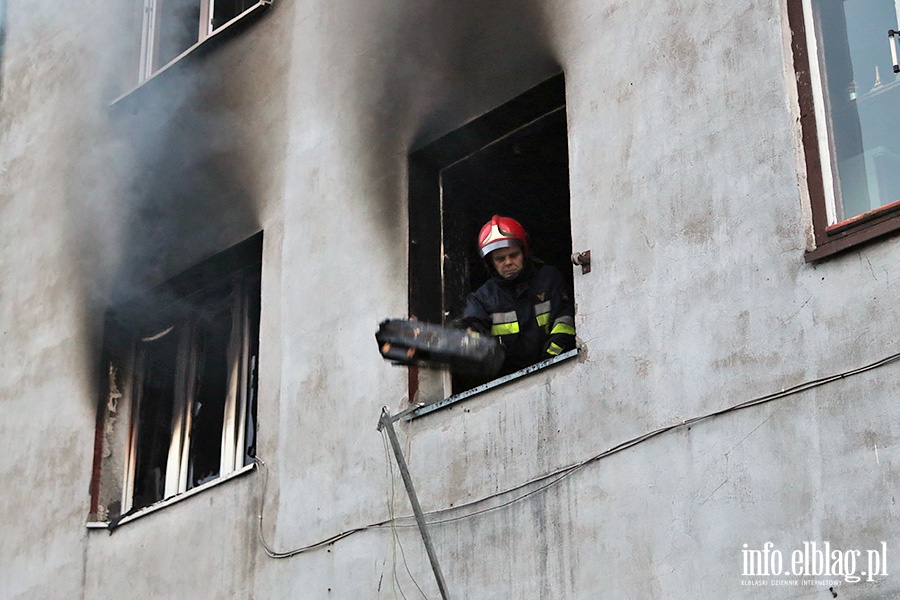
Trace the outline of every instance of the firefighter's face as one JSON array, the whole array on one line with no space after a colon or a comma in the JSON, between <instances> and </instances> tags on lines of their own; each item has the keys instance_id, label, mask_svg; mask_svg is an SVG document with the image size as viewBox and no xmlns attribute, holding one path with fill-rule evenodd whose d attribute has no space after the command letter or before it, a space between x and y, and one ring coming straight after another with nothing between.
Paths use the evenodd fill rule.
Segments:
<instances>
[{"instance_id":1,"label":"firefighter's face","mask_svg":"<svg viewBox=\"0 0 900 600\"><path fill-rule=\"evenodd\" d=\"M523 268L524 259L522 251L519 247L512 247L502 248L494 251L490 254L490 258L497 272L505 279L511 279L520 273Z\"/></svg>"}]
</instances>

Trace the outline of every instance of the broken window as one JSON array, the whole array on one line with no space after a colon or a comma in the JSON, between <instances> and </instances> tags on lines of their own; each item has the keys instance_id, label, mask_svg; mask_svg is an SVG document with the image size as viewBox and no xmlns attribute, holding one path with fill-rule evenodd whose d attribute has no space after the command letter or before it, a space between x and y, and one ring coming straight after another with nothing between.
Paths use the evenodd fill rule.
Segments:
<instances>
[{"instance_id":1,"label":"broken window","mask_svg":"<svg viewBox=\"0 0 900 600\"><path fill-rule=\"evenodd\" d=\"M141 60L141 80L147 79L190 49L203 42L231 22L252 12L259 7L270 4L272 0L144 0L144 11Z\"/></svg>"},{"instance_id":2,"label":"broken window","mask_svg":"<svg viewBox=\"0 0 900 600\"><path fill-rule=\"evenodd\" d=\"M410 191L409 302L411 315L425 321L447 324L461 316L468 293L476 289L491 276L478 251L477 238L480 228L496 214L513 217L521 223L528 232L535 256L562 270L570 296L572 285L567 126L563 74L539 85L500 107L410 155ZM459 393L481 382L454 376L444 387L443 393Z\"/></svg>"},{"instance_id":3,"label":"broken window","mask_svg":"<svg viewBox=\"0 0 900 600\"><path fill-rule=\"evenodd\" d=\"M896 50L895 29L900 29L900 3L895 0L789 0L803 129L812 204L816 247L809 258L824 256L900 228L900 92L900 76L894 66Z\"/></svg>"},{"instance_id":4,"label":"broken window","mask_svg":"<svg viewBox=\"0 0 900 600\"><path fill-rule=\"evenodd\" d=\"M108 435L104 441L104 459L110 459L120 452L125 475L119 503L109 489L95 488L95 504L106 502L106 510L97 510L99 517L140 509L227 475L251 463L255 454L256 432L255 426L260 299L261 234L199 265L142 296L110 312L106 322L104 371L107 376L102 393L105 434L113 429L107 424L119 414L120 397L131 410L122 451ZM100 471L107 470L113 461L105 460Z\"/></svg>"}]
</instances>

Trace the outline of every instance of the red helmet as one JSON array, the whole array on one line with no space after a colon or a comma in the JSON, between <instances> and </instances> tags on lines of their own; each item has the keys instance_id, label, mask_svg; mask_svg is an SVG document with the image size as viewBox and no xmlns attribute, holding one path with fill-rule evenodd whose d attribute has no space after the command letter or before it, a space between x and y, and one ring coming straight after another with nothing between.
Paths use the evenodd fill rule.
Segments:
<instances>
[{"instance_id":1,"label":"red helmet","mask_svg":"<svg viewBox=\"0 0 900 600\"><path fill-rule=\"evenodd\" d=\"M526 258L530 258L530 247L526 231L518 221L509 217L494 215L491 220L482 227L478 239L479 250L482 258L486 258L492 251L514 245L520 246Z\"/></svg>"}]
</instances>

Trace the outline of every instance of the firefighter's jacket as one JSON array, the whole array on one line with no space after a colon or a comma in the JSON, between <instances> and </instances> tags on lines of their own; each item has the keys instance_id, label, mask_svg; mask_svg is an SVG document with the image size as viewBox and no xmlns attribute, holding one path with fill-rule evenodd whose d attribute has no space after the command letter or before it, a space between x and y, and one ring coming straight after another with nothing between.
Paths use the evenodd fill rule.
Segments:
<instances>
[{"instance_id":1,"label":"firefighter's jacket","mask_svg":"<svg viewBox=\"0 0 900 600\"><path fill-rule=\"evenodd\" d=\"M500 375L509 373L575 348L574 307L562 273L556 268L535 260L528 263L518 276L508 281L494 272L490 280L468 296L461 323L481 333L499 336L507 355Z\"/></svg>"}]
</instances>

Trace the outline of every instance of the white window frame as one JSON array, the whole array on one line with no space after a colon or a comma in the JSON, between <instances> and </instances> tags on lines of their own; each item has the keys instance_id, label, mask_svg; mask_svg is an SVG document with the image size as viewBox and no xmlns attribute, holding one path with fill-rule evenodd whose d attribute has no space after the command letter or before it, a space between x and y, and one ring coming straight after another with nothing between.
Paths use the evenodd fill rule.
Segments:
<instances>
[{"instance_id":1,"label":"white window frame","mask_svg":"<svg viewBox=\"0 0 900 600\"><path fill-rule=\"evenodd\" d=\"M200 14L197 26L197 41L165 64L157 64L157 57L159 42L161 10L160 3L168 0L144 0L143 11L140 58L139 75L139 83L150 79L187 55L199 46L223 30L262 7L271 5L272 0L259 0L239 14L217 27L213 27L213 16L215 12L215 0L195 0L199 3Z\"/></svg>"}]
</instances>

